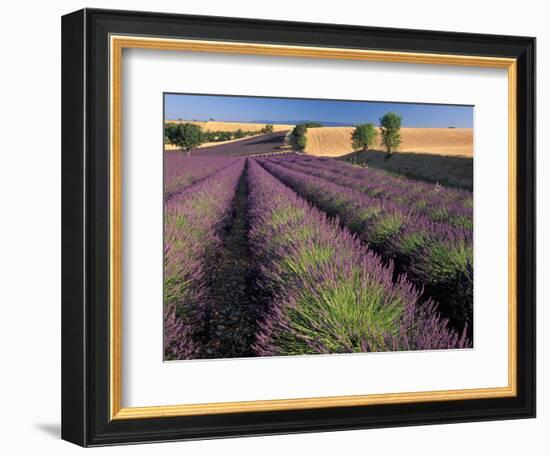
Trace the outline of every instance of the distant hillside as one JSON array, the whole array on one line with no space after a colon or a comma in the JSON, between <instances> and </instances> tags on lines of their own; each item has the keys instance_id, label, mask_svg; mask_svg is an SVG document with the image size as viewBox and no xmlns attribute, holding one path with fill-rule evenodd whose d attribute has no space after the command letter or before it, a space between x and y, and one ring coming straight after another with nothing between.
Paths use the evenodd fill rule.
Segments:
<instances>
[{"instance_id":1,"label":"distant hillside","mask_svg":"<svg viewBox=\"0 0 550 456\"><path fill-rule=\"evenodd\" d=\"M302 123L306 123L313 122L321 124L328 127L331 126L353 126L353 124L351 123L327 121L307 120L285 120L279 121L259 120L255 120L254 123L270 123L276 125L282 124L289 125L296 125Z\"/></svg>"},{"instance_id":2,"label":"distant hillside","mask_svg":"<svg viewBox=\"0 0 550 456\"><path fill-rule=\"evenodd\" d=\"M473 157L473 130L464 128L401 128L402 143L397 152L410 152L454 156ZM353 151L351 137L354 127L323 127L309 129L307 133L307 144L305 152L312 155L337 157L345 155ZM383 150L379 137L374 149Z\"/></svg>"}]
</instances>

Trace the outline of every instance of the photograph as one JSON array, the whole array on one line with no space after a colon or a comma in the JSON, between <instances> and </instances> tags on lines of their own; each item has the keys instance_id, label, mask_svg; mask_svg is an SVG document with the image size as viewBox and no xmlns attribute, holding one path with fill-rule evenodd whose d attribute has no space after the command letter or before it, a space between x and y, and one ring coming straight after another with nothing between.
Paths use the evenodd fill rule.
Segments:
<instances>
[{"instance_id":1,"label":"photograph","mask_svg":"<svg viewBox=\"0 0 550 456\"><path fill-rule=\"evenodd\" d=\"M424 455L428 439L438 451L456 437L442 436L441 428L479 449L479 442L498 441L505 450L521 454L525 442L538 443L528 419L537 417L537 205L537 105L536 83L537 33L531 20L516 21L519 13L500 15L510 30L482 15L468 15L463 8L436 19L403 8L400 22L357 14L357 8L334 8L324 17L300 4L261 14L221 2L208 13L167 8L165 12L86 8L62 14L61 32L61 95L46 88L35 92L57 98L41 107L61 106L61 116L42 116L45 130L61 143L61 319L25 319L61 330L61 389L58 374L51 381L61 399L61 438L82 447L123 445L183 441L258 437L292 435L292 454L299 434L355 430L328 451L348 446L348 439L368 431L369 448L387 450L388 433L408 432L391 441L410 453L417 433L399 428L436 425L440 443L421 436L416 442ZM19 168L51 181L46 165L10 167L14 189L22 189ZM32 104L21 102L21 90L13 90L17 128ZM17 224L36 231L37 212L12 196L15 205L35 217L33 223ZM28 283L28 254L11 268ZM37 158L60 165L38 147ZM33 349L13 351L16 358L26 359ZM12 301L18 303L25 286L17 286ZM59 47L59 30L51 35L51 46ZM30 185L35 201L44 185ZM40 67L43 48L30 60ZM36 393L51 401L52 396L40 387ZM51 79L59 90L59 67ZM518 439L518 425L529 432ZM20 341L21 327L10 338ZM52 121L60 119L61 136ZM262 445L249 453L266 453Z\"/></svg>"},{"instance_id":2,"label":"photograph","mask_svg":"<svg viewBox=\"0 0 550 456\"><path fill-rule=\"evenodd\" d=\"M164 263L163 268L163 344L165 361L429 350L474 349L473 169L474 151L474 106L374 100L340 100L178 93L164 93L163 132Z\"/></svg>"}]
</instances>

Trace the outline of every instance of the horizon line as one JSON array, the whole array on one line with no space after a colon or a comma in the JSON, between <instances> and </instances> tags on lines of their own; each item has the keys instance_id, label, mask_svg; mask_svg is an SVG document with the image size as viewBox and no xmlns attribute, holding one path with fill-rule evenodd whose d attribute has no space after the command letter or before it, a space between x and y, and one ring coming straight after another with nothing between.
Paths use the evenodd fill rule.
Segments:
<instances>
[{"instance_id":1,"label":"horizon line","mask_svg":"<svg viewBox=\"0 0 550 456\"><path fill-rule=\"evenodd\" d=\"M371 122L363 122L351 123L328 121L306 120L300 120L296 122L291 120L271 120L267 121L261 120L236 120L202 119L171 118L173 119L164 119L164 122L201 122L205 123L209 122L230 123L245 123L262 125L266 124L293 125L297 125L303 123L317 123L322 124L322 127L328 128L335 127L354 127L362 124L366 124L370 123L375 125L378 129L378 124ZM452 125L446 126L424 126L420 127L416 126L404 125L400 128L428 128L447 129L445 128L454 129L473 129L473 127L456 127ZM325 124L334 124L332 125L324 125Z\"/></svg>"}]
</instances>

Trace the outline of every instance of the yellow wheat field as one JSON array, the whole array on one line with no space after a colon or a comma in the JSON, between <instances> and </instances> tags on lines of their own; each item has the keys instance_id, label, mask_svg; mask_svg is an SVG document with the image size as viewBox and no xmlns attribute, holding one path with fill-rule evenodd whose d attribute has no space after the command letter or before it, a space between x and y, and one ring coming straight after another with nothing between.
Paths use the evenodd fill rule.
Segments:
<instances>
[{"instance_id":1,"label":"yellow wheat field","mask_svg":"<svg viewBox=\"0 0 550 456\"><path fill-rule=\"evenodd\" d=\"M465 128L401 128L401 134L402 142L398 152L412 152L450 156L458 156L473 157L473 130ZM353 151L351 140L351 135L354 129L353 127L323 127L307 129L307 144L305 152L312 155L327 156L335 157L345 155ZM373 148L383 150L380 140L380 135L378 135L378 144Z\"/></svg>"},{"instance_id":2,"label":"yellow wheat field","mask_svg":"<svg viewBox=\"0 0 550 456\"><path fill-rule=\"evenodd\" d=\"M167 120L167 123L185 123L187 122L201 126L204 131L228 131L232 132L240 129L244 131L253 131L260 130L267 124L257 123L226 122L209 121L205 122L196 121L176 120ZM295 125L274 125L274 132L291 130Z\"/></svg>"}]
</instances>

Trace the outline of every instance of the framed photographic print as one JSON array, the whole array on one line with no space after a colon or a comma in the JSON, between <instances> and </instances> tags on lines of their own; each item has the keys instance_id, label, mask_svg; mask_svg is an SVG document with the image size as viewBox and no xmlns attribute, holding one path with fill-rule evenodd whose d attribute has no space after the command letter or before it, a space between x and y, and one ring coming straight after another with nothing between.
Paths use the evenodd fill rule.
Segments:
<instances>
[{"instance_id":1,"label":"framed photographic print","mask_svg":"<svg viewBox=\"0 0 550 456\"><path fill-rule=\"evenodd\" d=\"M62 175L63 181L62 438L82 446L535 417L535 38L86 9L62 17Z\"/></svg>"}]
</instances>

